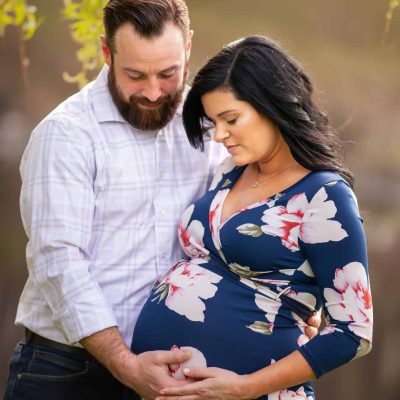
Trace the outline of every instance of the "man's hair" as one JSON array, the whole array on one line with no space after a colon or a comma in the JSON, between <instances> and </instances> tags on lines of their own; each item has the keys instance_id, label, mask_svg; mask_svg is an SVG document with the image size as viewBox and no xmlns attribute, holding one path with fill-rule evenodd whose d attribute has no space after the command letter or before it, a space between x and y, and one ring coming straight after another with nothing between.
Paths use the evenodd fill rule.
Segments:
<instances>
[{"instance_id":1,"label":"man's hair","mask_svg":"<svg viewBox=\"0 0 400 400\"><path fill-rule=\"evenodd\" d=\"M151 38L160 36L163 32L166 23L171 22L181 29L185 41L188 37L190 24L187 6L184 0L110 0L104 9L104 16L103 20L107 43L112 53L115 53L115 45L114 40L116 31L123 25L127 23L131 24L139 35L145 38Z\"/></svg>"}]
</instances>

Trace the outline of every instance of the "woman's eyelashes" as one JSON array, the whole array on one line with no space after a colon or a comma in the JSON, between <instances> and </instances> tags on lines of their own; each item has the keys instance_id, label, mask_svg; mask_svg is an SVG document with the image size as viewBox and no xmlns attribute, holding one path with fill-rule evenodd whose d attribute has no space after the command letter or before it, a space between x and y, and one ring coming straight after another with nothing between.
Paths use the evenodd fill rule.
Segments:
<instances>
[{"instance_id":1,"label":"woman's eyelashes","mask_svg":"<svg viewBox=\"0 0 400 400\"><path fill-rule=\"evenodd\" d=\"M228 124L229 125L234 125L237 121L238 117L231 117L221 121L222 123L224 122ZM205 116L204 121L207 126L210 126L215 127L217 124L214 120L208 117L206 117Z\"/></svg>"}]
</instances>

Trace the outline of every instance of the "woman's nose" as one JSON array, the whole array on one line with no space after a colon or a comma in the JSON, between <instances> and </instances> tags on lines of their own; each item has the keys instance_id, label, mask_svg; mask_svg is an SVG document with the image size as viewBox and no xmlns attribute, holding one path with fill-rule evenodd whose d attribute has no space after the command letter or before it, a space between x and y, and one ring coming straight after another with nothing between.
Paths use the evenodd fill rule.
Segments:
<instances>
[{"instance_id":1,"label":"woman's nose","mask_svg":"<svg viewBox=\"0 0 400 400\"><path fill-rule=\"evenodd\" d=\"M229 138L229 132L222 126L217 125L215 126L214 135L214 140L217 142L223 142L228 136Z\"/></svg>"}]
</instances>

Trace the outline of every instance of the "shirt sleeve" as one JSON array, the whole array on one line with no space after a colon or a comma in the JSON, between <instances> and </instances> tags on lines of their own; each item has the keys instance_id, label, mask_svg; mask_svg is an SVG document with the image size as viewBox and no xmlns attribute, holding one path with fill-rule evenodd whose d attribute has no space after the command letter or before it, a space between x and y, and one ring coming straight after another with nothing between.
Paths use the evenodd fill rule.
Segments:
<instances>
[{"instance_id":1,"label":"shirt sleeve","mask_svg":"<svg viewBox=\"0 0 400 400\"><path fill-rule=\"evenodd\" d=\"M323 308L326 320L326 327L314 338L298 349L308 362L318 377L343 364L368 353L372 345L372 301L368 274L367 253L364 231L354 195L350 188L342 181L324 185L310 202L303 218L300 248L308 260L314 272L323 303Z\"/></svg>"},{"instance_id":2,"label":"shirt sleeve","mask_svg":"<svg viewBox=\"0 0 400 400\"><path fill-rule=\"evenodd\" d=\"M64 332L67 342L73 344L81 339L106 328L117 325L113 312L99 285L90 272L91 266L90 244L95 212L95 196L93 185L96 170L94 150L90 137L87 133L68 124L57 121L47 120L39 125L33 133L21 162L22 187L20 201L22 219L29 241L27 249L28 271L32 280L52 311L54 324Z\"/></svg>"}]
</instances>

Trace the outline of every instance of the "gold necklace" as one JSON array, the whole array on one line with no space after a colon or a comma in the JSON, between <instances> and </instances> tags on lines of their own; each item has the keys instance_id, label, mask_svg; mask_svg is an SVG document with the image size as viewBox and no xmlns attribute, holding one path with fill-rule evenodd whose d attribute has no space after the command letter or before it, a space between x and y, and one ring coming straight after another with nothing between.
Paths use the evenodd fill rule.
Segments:
<instances>
[{"instance_id":1,"label":"gold necklace","mask_svg":"<svg viewBox=\"0 0 400 400\"><path fill-rule=\"evenodd\" d=\"M259 180L260 168L258 164L257 165L257 171L256 180L251 184L251 188L257 188L259 184L271 179L279 175L291 167L295 165L295 163L290 163L276 173L261 180Z\"/></svg>"}]
</instances>

